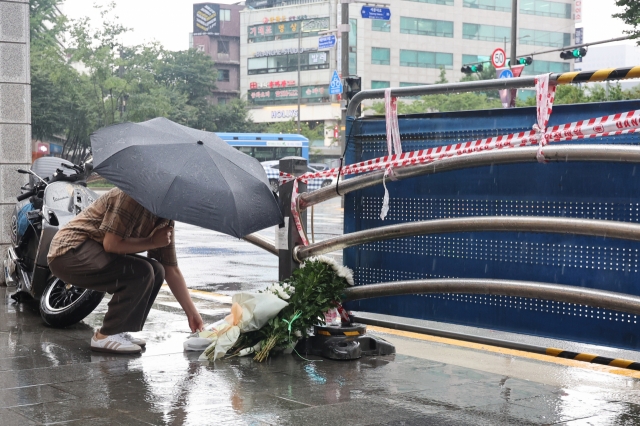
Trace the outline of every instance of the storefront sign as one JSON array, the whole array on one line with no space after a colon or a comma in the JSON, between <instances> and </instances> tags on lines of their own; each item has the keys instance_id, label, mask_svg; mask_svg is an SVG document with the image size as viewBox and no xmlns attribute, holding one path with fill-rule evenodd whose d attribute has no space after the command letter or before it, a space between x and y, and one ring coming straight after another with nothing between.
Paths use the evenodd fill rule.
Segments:
<instances>
[{"instance_id":1,"label":"storefront sign","mask_svg":"<svg viewBox=\"0 0 640 426\"><path fill-rule=\"evenodd\" d=\"M219 34L219 14L220 8L218 4L208 3L193 4L193 36L208 35L215 35Z\"/></svg>"},{"instance_id":2,"label":"storefront sign","mask_svg":"<svg viewBox=\"0 0 640 426\"><path fill-rule=\"evenodd\" d=\"M256 52L253 57L266 57L271 56L290 55L298 54L298 48L283 48L285 49L280 49ZM299 53L303 53L306 51L313 50L309 48L302 48Z\"/></svg>"},{"instance_id":3,"label":"storefront sign","mask_svg":"<svg viewBox=\"0 0 640 426\"><path fill-rule=\"evenodd\" d=\"M297 86L292 88L288 88L260 90L249 90L248 95L249 102L254 104L267 103L274 100L286 100L295 101L298 96L298 90ZM302 86L301 99L317 99L327 97L329 96L329 89L325 86Z\"/></svg>"},{"instance_id":4,"label":"storefront sign","mask_svg":"<svg viewBox=\"0 0 640 426\"><path fill-rule=\"evenodd\" d=\"M265 88L284 87L296 86L296 80L277 80L279 81L259 82L250 82L250 89L261 89Z\"/></svg>"},{"instance_id":5,"label":"storefront sign","mask_svg":"<svg viewBox=\"0 0 640 426\"><path fill-rule=\"evenodd\" d=\"M276 40L280 37L289 38L296 37L301 30L306 33L316 31L329 30L329 18L319 18L321 19L299 20L283 22L266 23L261 25L253 25L248 27L248 36L249 42L269 40Z\"/></svg>"},{"instance_id":6,"label":"storefront sign","mask_svg":"<svg viewBox=\"0 0 640 426\"><path fill-rule=\"evenodd\" d=\"M574 19L575 23L581 23L582 21L582 10L583 4L582 6L583 1L581 0L575 0L574 15Z\"/></svg>"},{"instance_id":7,"label":"storefront sign","mask_svg":"<svg viewBox=\"0 0 640 426\"><path fill-rule=\"evenodd\" d=\"M281 22L292 21L303 20L307 18L307 15L301 15L297 16L293 16L285 17L287 16L264 17L263 19L263 23L268 24L266 23Z\"/></svg>"},{"instance_id":8,"label":"storefront sign","mask_svg":"<svg viewBox=\"0 0 640 426\"><path fill-rule=\"evenodd\" d=\"M272 119L283 118L293 118L297 117L297 109L292 109L294 110L277 110L271 111L271 117Z\"/></svg>"}]
</instances>

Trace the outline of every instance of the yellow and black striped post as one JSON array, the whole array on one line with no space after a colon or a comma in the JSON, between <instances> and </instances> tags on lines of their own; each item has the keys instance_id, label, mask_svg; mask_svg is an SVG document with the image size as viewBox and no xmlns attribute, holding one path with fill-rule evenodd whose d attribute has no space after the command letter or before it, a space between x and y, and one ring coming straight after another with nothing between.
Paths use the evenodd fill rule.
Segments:
<instances>
[{"instance_id":1,"label":"yellow and black striped post","mask_svg":"<svg viewBox=\"0 0 640 426\"><path fill-rule=\"evenodd\" d=\"M573 352L555 348L546 348L545 354L548 355L561 358L577 360L592 363L640 371L640 363L628 360L609 358L590 354Z\"/></svg>"},{"instance_id":2,"label":"yellow and black striped post","mask_svg":"<svg viewBox=\"0 0 640 426\"><path fill-rule=\"evenodd\" d=\"M555 80L556 84L565 84L589 82L595 82L611 80L621 80L635 78L640 78L640 66L633 66L635 67L615 68L611 68L592 71L581 71L558 74Z\"/></svg>"}]
</instances>

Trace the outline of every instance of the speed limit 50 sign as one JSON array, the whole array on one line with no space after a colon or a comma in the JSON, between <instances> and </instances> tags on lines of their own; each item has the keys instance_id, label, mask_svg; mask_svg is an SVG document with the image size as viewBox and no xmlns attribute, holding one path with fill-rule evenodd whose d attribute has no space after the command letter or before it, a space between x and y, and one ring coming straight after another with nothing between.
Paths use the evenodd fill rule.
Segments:
<instances>
[{"instance_id":1,"label":"speed limit 50 sign","mask_svg":"<svg viewBox=\"0 0 640 426\"><path fill-rule=\"evenodd\" d=\"M504 67L506 62L506 54L503 48L497 48L492 52L491 59L492 64L496 69Z\"/></svg>"}]
</instances>

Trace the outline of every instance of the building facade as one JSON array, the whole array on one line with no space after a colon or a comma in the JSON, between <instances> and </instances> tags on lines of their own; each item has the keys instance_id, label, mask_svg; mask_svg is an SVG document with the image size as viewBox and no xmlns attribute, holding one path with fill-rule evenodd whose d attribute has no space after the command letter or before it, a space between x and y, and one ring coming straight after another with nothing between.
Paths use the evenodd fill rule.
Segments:
<instances>
[{"instance_id":1,"label":"building facade","mask_svg":"<svg viewBox=\"0 0 640 426\"><path fill-rule=\"evenodd\" d=\"M219 34L201 35L191 35L190 47L203 52L212 58L218 73L216 88L212 94L213 102L217 104L226 104L229 100L240 97L240 12L245 6L237 3L233 5L225 4L218 4L219 10Z\"/></svg>"},{"instance_id":2,"label":"building facade","mask_svg":"<svg viewBox=\"0 0 640 426\"><path fill-rule=\"evenodd\" d=\"M0 259L3 259L11 241L10 234L12 228L11 215L16 195L20 193L20 187L27 182L26 175L15 173L18 168L28 168L31 162L31 124L29 18L29 2L26 0L0 1ZM4 283L4 273L0 273L0 284Z\"/></svg>"},{"instance_id":3,"label":"building facade","mask_svg":"<svg viewBox=\"0 0 640 426\"><path fill-rule=\"evenodd\" d=\"M511 43L511 0L389 0L392 18L388 21L361 18L362 4L350 3L350 74L362 77L362 90L436 83L443 68L450 83L458 81L465 76L461 71L462 65L487 61L495 48L502 47L509 55ZM240 92L248 99L255 122L270 122L290 120L297 117L298 87L301 91L300 119L305 122L321 121L326 129L325 145L333 142L334 126L339 122L340 110L338 98L327 94L333 70L340 70L339 58L340 44L334 49L317 51L319 33L336 28L340 21L340 2L323 0L247 1L247 9L241 12L240 45ZM572 45L574 37L574 0L521 0L519 4L517 52L519 56L540 51ZM557 52L534 56L533 64L524 68L524 75L571 71L574 62L561 60ZM299 40L301 45L300 62L300 81L298 81L298 46Z\"/></svg>"}]
</instances>

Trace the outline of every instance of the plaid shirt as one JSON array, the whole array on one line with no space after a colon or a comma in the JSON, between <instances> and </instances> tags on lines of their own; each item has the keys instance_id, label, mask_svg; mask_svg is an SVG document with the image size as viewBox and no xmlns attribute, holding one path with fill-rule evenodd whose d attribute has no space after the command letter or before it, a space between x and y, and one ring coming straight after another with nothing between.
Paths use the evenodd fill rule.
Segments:
<instances>
[{"instance_id":1,"label":"plaid shirt","mask_svg":"<svg viewBox=\"0 0 640 426\"><path fill-rule=\"evenodd\" d=\"M112 233L124 239L131 238L148 238L154 230L167 225L173 226L174 222L156 216L118 188L114 188L102 196L73 219L57 232L51 243L48 255L49 263L55 258L77 247L85 241L91 239L103 245L106 232ZM174 233L168 246L147 251L147 256L155 259L164 265L171 266L177 266L177 262Z\"/></svg>"}]
</instances>

